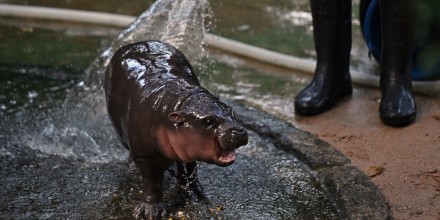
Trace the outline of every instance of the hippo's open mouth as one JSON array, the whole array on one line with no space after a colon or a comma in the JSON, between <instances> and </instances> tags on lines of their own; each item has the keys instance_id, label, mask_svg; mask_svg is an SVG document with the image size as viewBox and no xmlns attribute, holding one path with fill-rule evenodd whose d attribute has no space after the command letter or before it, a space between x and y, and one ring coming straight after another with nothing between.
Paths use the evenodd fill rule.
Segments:
<instances>
[{"instance_id":1,"label":"hippo's open mouth","mask_svg":"<svg viewBox=\"0 0 440 220\"><path fill-rule=\"evenodd\" d=\"M235 161L236 156L235 149L227 150L223 148L219 142L217 142L217 153L216 157L217 161L217 165L222 166L227 166L231 164Z\"/></svg>"},{"instance_id":2,"label":"hippo's open mouth","mask_svg":"<svg viewBox=\"0 0 440 220\"><path fill-rule=\"evenodd\" d=\"M219 153L218 157L218 161L222 163L223 164L228 165L234 162L236 157L236 155L235 150L224 150L222 149Z\"/></svg>"}]
</instances>

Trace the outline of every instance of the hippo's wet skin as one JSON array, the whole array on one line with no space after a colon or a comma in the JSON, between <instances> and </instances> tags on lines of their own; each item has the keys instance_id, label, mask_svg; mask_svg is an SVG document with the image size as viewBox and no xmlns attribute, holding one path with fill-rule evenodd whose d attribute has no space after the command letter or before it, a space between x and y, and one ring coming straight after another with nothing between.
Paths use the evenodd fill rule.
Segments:
<instances>
[{"instance_id":1,"label":"hippo's wet skin","mask_svg":"<svg viewBox=\"0 0 440 220\"><path fill-rule=\"evenodd\" d=\"M124 146L128 148L142 175L145 195L144 201L135 208L134 215L138 218L159 218L164 212L162 201L164 170L177 160L177 175L179 187L189 199L205 199L202 189L197 179L196 168L196 161L202 161L223 166L231 165L235 159L235 149L247 143L248 138L246 130L235 119L233 110L201 86L190 64L182 53L170 45L156 41L145 41L124 46L117 51L112 58L106 73L105 86L106 98L108 111L113 124Z\"/></svg>"}]
</instances>

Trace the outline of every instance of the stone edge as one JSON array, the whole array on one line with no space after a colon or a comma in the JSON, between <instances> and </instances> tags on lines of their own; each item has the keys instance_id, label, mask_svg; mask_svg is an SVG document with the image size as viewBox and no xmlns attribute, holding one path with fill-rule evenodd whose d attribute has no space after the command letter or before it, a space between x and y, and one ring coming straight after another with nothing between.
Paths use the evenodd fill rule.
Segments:
<instances>
[{"instance_id":1,"label":"stone edge","mask_svg":"<svg viewBox=\"0 0 440 220\"><path fill-rule=\"evenodd\" d=\"M285 151L293 154L309 166L312 170L317 172L319 178L322 183L334 197L336 205L340 208L342 217L346 219L392 219L390 209L386 200L380 191L369 179L366 175L357 168L352 165L350 159L327 143L308 132L299 129L273 116L258 110L240 105L230 100L225 100L225 102L233 107L236 113L236 117L246 128L255 132L261 136L271 140L275 146Z\"/></svg>"}]
</instances>

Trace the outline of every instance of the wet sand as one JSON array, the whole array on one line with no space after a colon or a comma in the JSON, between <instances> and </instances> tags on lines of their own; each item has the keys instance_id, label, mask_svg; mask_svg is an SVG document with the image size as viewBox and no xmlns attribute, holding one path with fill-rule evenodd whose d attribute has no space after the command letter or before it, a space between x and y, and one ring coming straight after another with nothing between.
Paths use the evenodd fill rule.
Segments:
<instances>
[{"instance_id":1,"label":"wet sand","mask_svg":"<svg viewBox=\"0 0 440 220\"><path fill-rule=\"evenodd\" d=\"M330 144L351 159L353 165L357 166L361 170L366 171L373 166L384 168L382 172L370 179L378 186L388 200L394 219L440 219L440 98L421 96L416 96L418 111L418 116L415 122L409 126L401 128L390 127L381 123L378 111L380 94L379 89L356 86L352 97L340 101L332 110L318 116L308 117L295 115L291 122L300 128L310 132Z\"/></svg>"}]
</instances>

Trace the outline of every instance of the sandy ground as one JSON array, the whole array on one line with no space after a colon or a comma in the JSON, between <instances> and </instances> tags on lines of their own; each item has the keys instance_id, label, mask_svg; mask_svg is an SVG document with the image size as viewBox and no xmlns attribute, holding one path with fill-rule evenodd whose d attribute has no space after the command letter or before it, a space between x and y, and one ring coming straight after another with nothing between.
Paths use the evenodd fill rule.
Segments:
<instances>
[{"instance_id":1,"label":"sandy ground","mask_svg":"<svg viewBox=\"0 0 440 220\"><path fill-rule=\"evenodd\" d=\"M395 128L387 126L381 123L378 112L380 93L377 89L368 88L356 86L352 97L342 100L331 110L323 114L311 117L295 116L293 123L297 126L314 134L318 137L326 141L350 158L353 164L361 170L367 171L374 167L385 168L382 172L371 179L381 190L388 200L394 219L440 219L440 98L435 98L423 96L416 96L418 111L417 120L412 125L402 128Z\"/></svg>"}]
</instances>

